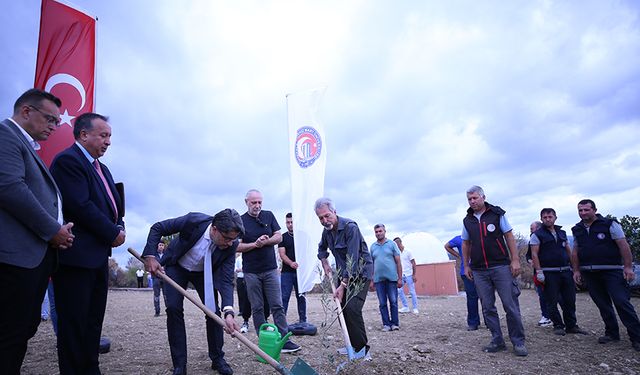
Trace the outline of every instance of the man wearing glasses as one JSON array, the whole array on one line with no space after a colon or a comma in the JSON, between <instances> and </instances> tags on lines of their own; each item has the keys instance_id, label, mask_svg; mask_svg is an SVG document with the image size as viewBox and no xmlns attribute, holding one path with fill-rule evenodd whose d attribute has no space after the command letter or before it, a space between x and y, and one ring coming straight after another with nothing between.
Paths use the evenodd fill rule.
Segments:
<instances>
[{"instance_id":1,"label":"man wearing glasses","mask_svg":"<svg viewBox=\"0 0 640 375\"><path fill-rule=\"evenodd\" d=\"M242 237L242 241L237 248L243 255L243 271L249 299L251 306L255 330L258 334L261 325L266 322L264 310L263 292L271 309L275 324L283 337L288 331L288 326L282 298L280 279L278 272L274 246L282 241L281 229L273 213L262 209L263 195L258 190L250 189L245 196L245 202L247 206L247 212L241 216L245 229L245 233ZM300 350L300 346L289 340L282 347L282 352L291 353Z\"/></svg>"},{"instance_id":2,"label":"man wearing glasses","mask_svg":"<svg viewBox=\"0 0 640 375\"><path fill-rule=\"evenodd\" d=\"M55 266L58 249L65 249L72 245L74 237L71 231L72 223L63 224L61 194L47 168L36 152L41 146L36 142L45 140L54 132L60 123L59 116L60 99L49 93L40 90L32 89L22 94L15 103L12 117L0 122L0 239L0 305L4 306L0 311L0 374L19 374L26 351L28 340L36 333L40 318L40 305L47 288L49 277Z\"/></svg>"},{"instance_id":3,"label":"man wearing glasses","mask_svg":"<svg viewBox=\"0 0 640 375\"><path fill-rule=\"evenodd\" d=\"M186 290L189 281L193 284L202 302L219 316L221 315L218 302L218 293L221 297L221 302L227 332L237 331L239 327L235 320L233 304L235 254L239 241L236 239L244 234L244 227L239 214L234 209L226 209L217 213L214 217L201 213L190 213L180 217L157 222L151 227L143 254L146 270L153 274L164 273ZM167 319L167 332L174 369L172 374L186 374L187 355L186 336L183 308L184 296L172 287L165 288ZM212 319L206 316L206 327L209 357L212 362L212 369L217 370L221 375L233 375L233 370L224 358L222 328ZM160 263L157 259L157 245L163 236L168 236L180 233L169 245Z\"/></svg>"}]
</instances>

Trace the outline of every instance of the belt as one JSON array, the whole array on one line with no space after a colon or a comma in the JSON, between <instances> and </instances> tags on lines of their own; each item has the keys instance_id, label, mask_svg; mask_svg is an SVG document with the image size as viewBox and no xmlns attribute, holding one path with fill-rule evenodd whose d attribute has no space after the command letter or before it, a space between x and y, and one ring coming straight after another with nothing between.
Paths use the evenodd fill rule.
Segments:
<instances>
[{"instance_id":1,"label":"belt","mask_svg":"<svg viewBox=\"0 0 640 375\"><path fill-rule=\"evenodd\" d=\"M541 270L547 272L558 272L569 271L573 269L569 266L564 266L562 267L542 267Z\"/></svg>"},{"instance_id":2,"label":"belt","mask_svg":"<svg viewBox=\"0 0 640 375\"><path fill-rule=\"evenodd\" d=\"M590 271L609 270L622 270L624 266L620 265L591 265L589 266L579 266L580 270L585 271Z\"/></svg>"}]
</instances>

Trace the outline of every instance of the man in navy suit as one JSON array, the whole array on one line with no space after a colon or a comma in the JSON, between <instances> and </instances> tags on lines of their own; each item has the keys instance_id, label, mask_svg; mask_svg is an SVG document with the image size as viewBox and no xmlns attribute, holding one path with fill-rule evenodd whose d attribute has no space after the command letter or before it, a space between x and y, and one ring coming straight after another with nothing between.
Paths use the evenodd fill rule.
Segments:
<instances>
[{"instance_id":1,"label":"man in navy suit","mask_svg":"<svg viewBox=\"0 0 640 375\"><path fill-rule=\"evenodd\" d=\"M239 242L238 237L244 235L244 226L239 214L234 209L226 209L219 212L213 217L200 213L190 213L180 217L157 222L151 227L143 254L146 270L154 274L163 272L186 290L189 281L193 284L202 302L219 316L221 315L217 298L219 292L227 333L239 330L233 308L233 290L235 255ZM173 288L165 288L166 298L167 330L172 360L174 368L173 374L186 374L187 355L186 336L183 308L183 295ZM224 375L230 375L234 372L224 358L222 329L213 319L206 317L208 352L213 369ZM179 233L179 236L170 243L160 264L156 258L157 245L163 236L167 236Z\"/></svg>"},{"instance_id":2,"label":"man in navy suit","mask_svg":"<svg viewBox=\"0 0 640 375\"><path fill-rule=\"evenodd\" d=\"M73 244L72 223L63 225L61 195L46 166L36 152L41 146L36 142L44 140L60 125L59 112L61 100L49 93L31 88L21 95L15 103L12 117L0 122L0 239L0 322L0 374L18 375L26 352L28 340L36 333L40 320L40 308L48 283L49 277L55 266L57 249L65 249Z\"/></svg>"},{"instance_id":3,"label":"man in navy suit","mask_svg":"<svg viewBox=\"0 0 640 375\"><path fill-rule=\"evenodd\" d=\"M59 269L53 276L58 316L58 356L61 375L74 374L100 374L98 359L101 332L107 300L108 282L108 261L112 248L125 243L122 200L116 188L110 170L99 161L110 145L111 130L107 117L94 113L86 113L76 118L74 125L74 144L57 155L51 166L51 172L60 189L64 202L63 211L65 219L74 222L75 241L71 249L59 254Z\"/></svg>"}]
</instances>

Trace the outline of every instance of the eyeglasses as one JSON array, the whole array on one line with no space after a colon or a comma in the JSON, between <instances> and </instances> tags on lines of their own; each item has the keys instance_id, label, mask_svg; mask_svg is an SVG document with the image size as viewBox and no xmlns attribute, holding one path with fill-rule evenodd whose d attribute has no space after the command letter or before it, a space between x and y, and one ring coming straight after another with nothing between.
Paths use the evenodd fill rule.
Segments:
<instances>
[{"instance_id":1,"label":"eyeglasses","mask_svg":"<svg viewBox=\"0 0 640 375\"><path fill-rule=\"evenodd\" d=\"M44 116L48 124L51 125L55 126L56 128L61 126L61 121L58 117L44 112L40 109L35 106L31 105L27 106L33 109L34 109L38 112Z\"/></svg>"},{"instance_id":2,"label":"eyeglasses","mask_svg":"<svg viewBox=\"0 0 640 375\"><path fill-rule=\"evenodd\" d=\"M225 235L223 232L219 232L222 237L227 241L231 242L236 240L239 237L237 236L233 237Z\"/></svg>"}]
</instances>

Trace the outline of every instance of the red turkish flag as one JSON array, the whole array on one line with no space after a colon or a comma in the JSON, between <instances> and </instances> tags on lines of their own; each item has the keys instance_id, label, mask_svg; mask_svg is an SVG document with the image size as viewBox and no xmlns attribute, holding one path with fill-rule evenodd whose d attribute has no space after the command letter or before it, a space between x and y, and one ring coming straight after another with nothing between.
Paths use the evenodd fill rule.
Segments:
<instances>
[{"instance_id":1,"label":"red turkish flag","mask_svg":"<svg viewBox=\"0 0 640 375\"><path fill-rule=\"evenodd\" d=\"M94 107L95 71L95 35L96 19L69 6L53 0L42 0L41 19L35 79L34 87L50 92L62 100L61 113L61 127L51 135L47 141L40 142L42 147L39 153L46 165L50 165L56 154L68 147L74 142L73 131L73 119L83 113L92 112Z\"/></svg>"}]
</instances>

